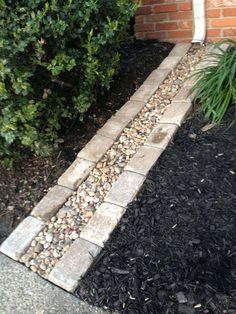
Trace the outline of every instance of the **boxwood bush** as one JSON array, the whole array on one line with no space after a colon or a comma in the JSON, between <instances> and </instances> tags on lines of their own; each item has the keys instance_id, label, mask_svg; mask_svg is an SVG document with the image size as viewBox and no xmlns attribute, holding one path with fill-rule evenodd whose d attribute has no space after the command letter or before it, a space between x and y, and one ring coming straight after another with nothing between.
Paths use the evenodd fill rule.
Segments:
<instances>
[{"instance_id":1,"label":"boxwood bush","mask_svg":"<svg viewBox=\"0 0 236 314\"><path fill-rule=\"evenodd\" d=\"M118 49L122 41L126 38L129 21L135 10L135 4L130 0L0 0L0 157L11 157L24 148L31 151L35 154L46 154L59 143L58 132L61 127L61 121L79 118L82 119L87 110L96 99L96 93L108 88L119 63L119 56Z\"/></svg>"}]
</instances>

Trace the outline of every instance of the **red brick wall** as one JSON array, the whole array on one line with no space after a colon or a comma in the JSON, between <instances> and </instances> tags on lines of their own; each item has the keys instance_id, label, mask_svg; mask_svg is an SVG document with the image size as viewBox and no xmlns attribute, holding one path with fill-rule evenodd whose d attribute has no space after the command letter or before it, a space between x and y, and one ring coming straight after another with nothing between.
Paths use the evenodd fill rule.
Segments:
<instances>
[{"instance_id":1,"label":"red brick wall","mask_svg":"<svg viewBox=\"0 0 236 314\"><path fill-rule=\"evenodd\" d=\"M137 11L135 25L135 30L136 38L141 39L159 39L163 41L176 42L191 42L193 30L193 23L192 0L141 0L141 5ZM207 42L217 41L225 37L236 39L236 0L206 0L207 32Z\"/></svg>"}]
</instances>

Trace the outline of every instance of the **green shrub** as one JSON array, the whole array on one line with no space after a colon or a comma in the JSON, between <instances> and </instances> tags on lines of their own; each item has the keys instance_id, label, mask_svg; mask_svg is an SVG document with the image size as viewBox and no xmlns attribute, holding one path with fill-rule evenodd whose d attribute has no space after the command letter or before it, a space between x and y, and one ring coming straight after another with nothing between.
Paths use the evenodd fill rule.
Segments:
<instances>
[{"instance_id":1,"label":"green shrub","mask_svg":"<svg viewBox=\"0 0 236 314\"><path fill-rule=\"evenodd\" d=\"M119 61L119 55L118 50L122 41L126 38L129 21L135 10L135 6L131 0L9 0L0 0L0 157L13 156L20 149L25 148L36 154L46 154L59 143L58 132L64 119L68 120L78 118L82 119L84 114L96 99L96 93L109 88L113 76L117 69Z\"/></svg>"},{"instance_id":2,"label":"green shrub","mask_svg":"<svg viewBox=\"0 0 236 314\"><path fill-rule=\"evenodd\" d=\"M236 107L236 42L231 40L225 40L215 45L218 51L210 54L209 56L211 60L211 65L197 71L194 75L197 79L197 81L191 91L196 93L195 99L199 99L201 104L201 109L207 118L211 118L215 124L220 124L221 121L228 108L232 105ZM226 42L230 44L229 48L225 51L220 48L220 45Z\"/></svg>"}]
</instances>

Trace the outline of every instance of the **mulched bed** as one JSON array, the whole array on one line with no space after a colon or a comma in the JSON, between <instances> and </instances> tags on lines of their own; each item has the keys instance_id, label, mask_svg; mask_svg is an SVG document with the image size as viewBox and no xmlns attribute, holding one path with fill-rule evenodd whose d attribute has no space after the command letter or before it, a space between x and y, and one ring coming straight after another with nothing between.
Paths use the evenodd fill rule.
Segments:
<instances>
[{"instance_id":1,"label":"mulched bed","mask_svg":"<svg viewBox=\"0 0 236 314\"><path fill-rule=\"evenodd\" d=\"M15 164L14 170L8 171L2 168L0 170L0 244L16 225L30 212L33 207L43 196L47 191L48 188L55 184L58 178L66 169L74 159L76 155L92 137L96 132L106 121L109 117L125 103L153 70L157 68L162 61L168 54L174 45L167 43L160 43L156 41L134 41L123 46L121 50L122 55L120 72L115 78L110 90L104 95L100 95L98 101L90 111L87 117L83 123L76 121L71 125L64 126L62 137L64 138L64 142L58 150L46 158L38 157L34 157L27 155L21 160Z\"/></svg>"},{"instance_id":2,"label":"mulched bed","mask_svg":"<svg viewBox=\"0 0 236 314\"><path fill-rule=\"evenodd\" d=\"M130 205L120 223L92 268L81 282L76 295L90 303L123 313L142 314L162 313L205 314L236 314L236 182L235 178L236 168L236 125L228 129L229 121L233 113L229 113L223 122L222 126L204 132L200 129L206 124L201 115L196 115L186 123L178 133L173 145L169 147L150 173L137 199Z\"/></svg>"}]
</instances>

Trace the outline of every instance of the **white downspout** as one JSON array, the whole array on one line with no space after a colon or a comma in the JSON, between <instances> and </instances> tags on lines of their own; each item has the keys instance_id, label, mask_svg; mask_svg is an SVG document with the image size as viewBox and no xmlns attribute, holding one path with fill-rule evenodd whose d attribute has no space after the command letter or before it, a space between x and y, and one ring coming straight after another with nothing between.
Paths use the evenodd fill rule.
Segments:
<instances>
[{"instance_id":1,"label":"white downspout","mask_svg":"<svg viewBox=\"0 0 236 314\"><path fill-rule=\"evenodd\" d=\"M205 4L205 0L193 0L193 6L194 26L194 33L192 41L192 43L198 43L203 44L205 40L206 34L206 21Z\"/></svg>"}]
</instances>

